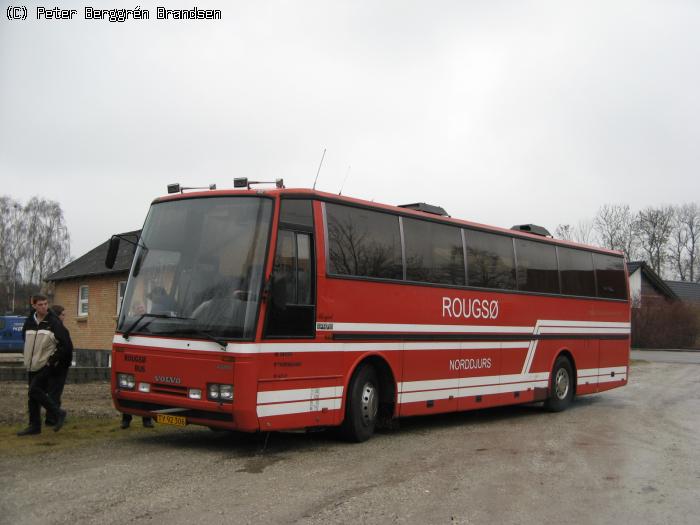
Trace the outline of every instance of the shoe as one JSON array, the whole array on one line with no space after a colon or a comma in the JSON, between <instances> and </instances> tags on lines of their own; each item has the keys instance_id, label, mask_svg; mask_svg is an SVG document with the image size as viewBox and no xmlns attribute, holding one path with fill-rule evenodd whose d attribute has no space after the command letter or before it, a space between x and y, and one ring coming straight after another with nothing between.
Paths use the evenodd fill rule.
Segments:
<instances>
[{"instance_id":1,"label":"shoe","mask_svg":"<svg viewBox=\"0 0 700 525\"><path fill-rule=\"evenodd\" d=\"M67 413L65 410L59 409L59 414L57 419L53 428L54 432L57 432L61 429L64 424L66 419Z\"/></svg>"},{"instance_id":2,"label":"shoe","mask_svg":"<svg viewBox=\"0 0 700 525\"><path fill-rule=\"evenodd\" d=\"M154 428L153 419L149 417L147 418L143 418L143 426L146 428Z\"/></svg>"},{"instance_id":3,"label":"shoe","mask_svg":"<svg viewBox=\"0 0 700 525\"><path fill-rule=\"evenodd\" d=\"M50 427L55 425L55 421L54 421L50 419L46 419L44 423L46 427L47 426Z\"/></svg>"},{"instance_id":4,"label":"shoe","mask_svg":"<svg viewBox=\"0 0 700 525\"><path fill-rule=\"evenodd\" d=\"M30 426L18 432L17 431L17 436L35 435L41 433L41 428L39 428Z\"/></svg>"},{"instance_id":5,"label":"shoe","mask_svg":"<svg viewBox=\"0 0 700 525\"><path fill-rule=\"evenodd\" d=\"M128 429L130 425L130 422L131 421L122 419L120 426L121 429Z\"/></svg>"}]
</instances>

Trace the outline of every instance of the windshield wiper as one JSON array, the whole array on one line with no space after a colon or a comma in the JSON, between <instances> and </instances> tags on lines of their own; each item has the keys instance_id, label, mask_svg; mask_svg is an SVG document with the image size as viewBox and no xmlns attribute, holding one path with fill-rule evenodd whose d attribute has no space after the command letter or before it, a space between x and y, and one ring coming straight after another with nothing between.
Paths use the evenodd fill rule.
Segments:
<instances>
[{"instance_id":1,"label":"windshield wiper","mask_svg":"<svg viewBox=\"0 0 700 525\"><path fill-rule=\"evenodd\" d=\"M201 336L210 340L218 344L225 350L227 346L227 342L224 340L212 335L209 331L193 328L184 328L174 332L181 335L192 334Z\"/></svg>"},{"instance_id":2,"label":"windshield wiper","mask_svg":"<svg viewBox=\"0 0 700 525\"><path fill-rule=\"evenodd\" d=\"M192 320L192 318L186 317L179 317L166 314L146 313L142 313L132 324L129 328L124 331L122 335L126 340L133 331L146 316L152 318L140 328L144 328L150 324L153 319L173 319L188 320Z\"/></svg>"}]
</instances>

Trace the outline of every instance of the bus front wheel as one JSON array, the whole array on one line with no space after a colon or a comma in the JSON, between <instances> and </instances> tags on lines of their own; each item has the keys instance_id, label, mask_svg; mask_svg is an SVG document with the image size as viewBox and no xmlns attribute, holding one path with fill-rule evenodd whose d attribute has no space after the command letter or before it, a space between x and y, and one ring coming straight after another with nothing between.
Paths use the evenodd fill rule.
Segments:
<instances>
[{"instance_id":1,"label":"bus front wheel","mask_svg":"<svg viewBox=\"0 0 700 525\"><path fill-rule=\"evenodd\" d=\"M373 435L377 420L379 401L379 384L376 371L370 364L360 366L353 375L347 393L345 417L341 427L341 434L346 440L354 442L364 442Z\"/></svg>"},{"instance_id":2,"label":"bus front wheel","mask_svg":"<svg viewBox=\"0 0 700 525\"><path fill-rule=\"evenodd\" d=\"M559 356L555 362L550 381L550 390L549 395L545 403L545 408L552 412L557 412L565 410L571 403L573 399L575 386L573 372L573 368L569 359L564 356Z\"/></svg>"}]
</instances>

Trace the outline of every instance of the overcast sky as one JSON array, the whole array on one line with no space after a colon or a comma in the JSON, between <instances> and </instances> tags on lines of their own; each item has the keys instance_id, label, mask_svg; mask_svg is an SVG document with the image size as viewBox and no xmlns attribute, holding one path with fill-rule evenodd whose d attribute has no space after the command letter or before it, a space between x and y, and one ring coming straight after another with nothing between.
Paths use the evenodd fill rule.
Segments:
<instances>
[{"instance_id":1,"label":"overcast sky","mask_svg":"<svg viewBox=\"0 0 700 525\"><path fill-rule=\"evenodd\" d=\"M452 216L500 226L534 222L550 228L592 217L601 203L624 202L634 207L700 201L700 1L473 2L343 1L248 2L236 1L162 2L167 7L220 8L222 21L156 21L154 3L141 1L138 5L151 11L151 20L116 23L83 20L84 2L55 1L62 7L79 9L74 21L7 21L6 8L14 2L0 1L0 191L24 202L34 194L60 201L72 236L72 256L79 256L117 232L140 228L151 200L165 192L167 184L232 186L232 178L284 179L287 187L311 187L324 147L328 151L316 188L337 193L351 165L343 194L393 204L422 201L443 206ZM116 1L91 4L101 8L135 7L137 3Z\"/></svg>"}]
</instances>

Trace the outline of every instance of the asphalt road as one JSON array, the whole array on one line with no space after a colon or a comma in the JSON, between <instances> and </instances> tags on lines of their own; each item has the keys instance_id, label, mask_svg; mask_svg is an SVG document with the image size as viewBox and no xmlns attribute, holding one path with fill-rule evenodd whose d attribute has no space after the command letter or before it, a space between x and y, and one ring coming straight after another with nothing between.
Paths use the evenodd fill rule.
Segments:
<instances>
[{"instance_id":1,"label":"asphalt road","mask_svg":"<svg viewBox=\"0 0 700 525\"><path fill-rule=\"evenodd\" d=\"M662 363L696 364L700 364L700 351L682 351L660 350L632 350L631 355L631 359L636 359Z\"/></svg>"},{"instance_id":2,"label":"asphalt road","mask_svg":"<svg viewBox=\"0 0 700 525\"><path fill-rule=\"evenodd\" d=\"M700 367L641 362L633 364L628 387L579 399L568 411L552 415L533 405L404 420L399 430L381 433L365 444L353 445L338 442L326 434L271 434L263 452L264 441L192 427L154 435L140 434L113 442L105 440L65 451L41 453L23 457L0 456L0 522L5 523L92 523L101 525L131 523L383 523L637 524L641 523L696 524L700 513L700 420L697 409L700 398Z\"/></svg>"}]
</instances>

